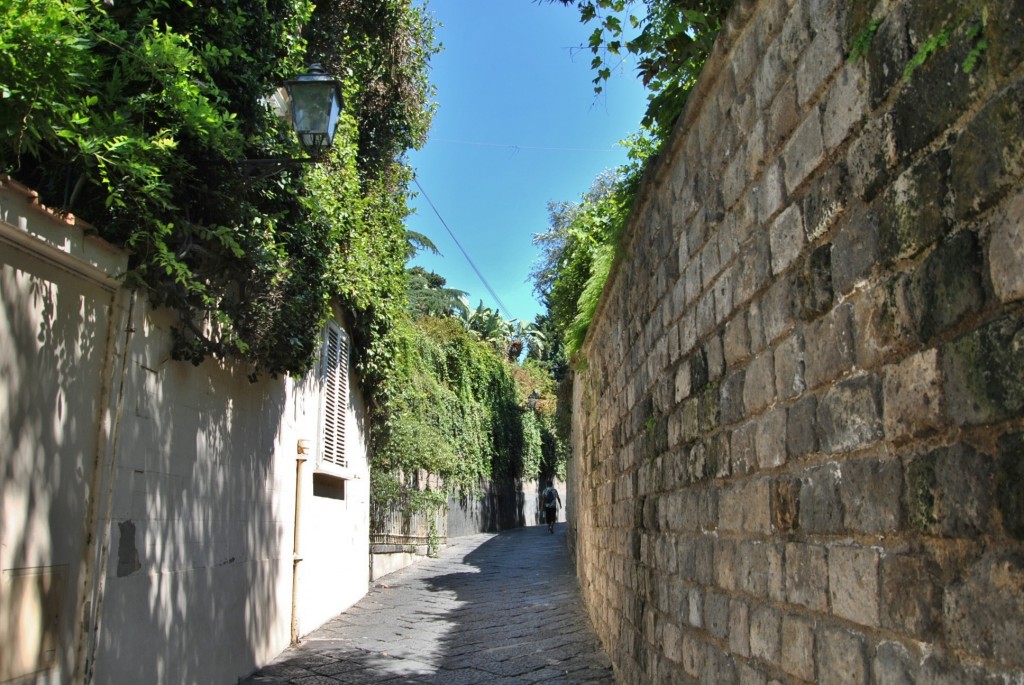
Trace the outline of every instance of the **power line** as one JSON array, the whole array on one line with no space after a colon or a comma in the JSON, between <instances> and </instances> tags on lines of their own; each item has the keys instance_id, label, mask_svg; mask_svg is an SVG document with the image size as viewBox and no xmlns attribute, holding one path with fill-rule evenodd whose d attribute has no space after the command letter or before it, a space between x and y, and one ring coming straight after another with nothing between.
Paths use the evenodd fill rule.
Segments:
<instances>
[{"instance_id":1,"label":"power line","mask_svg":"<svg viewBox=\"0 0 1024 685\"><path fill-rule=\"evenodd\" d=\"M450 236L462 253L466 260L505 315L506 319L510 320L513 318L507 308L472 260L447 224L434 204L420 183L417 176L413 174L413 180L420 191Z\"/></svg>"},{"instance_id":2,"label":"power line","mask_svg":"<svg viewBox=\"0 0 1024 685\"><path fill-rule=\"evenodd\" d=\"M471 146L510 149L514 151L524 150L543 151L588 152L613 152L615 147L601 148L567 147L555 147L545 146L523 145L512 143L495 143L444 138L439 138L433 137L430 141Z\"/></svg>"}]
</instances>

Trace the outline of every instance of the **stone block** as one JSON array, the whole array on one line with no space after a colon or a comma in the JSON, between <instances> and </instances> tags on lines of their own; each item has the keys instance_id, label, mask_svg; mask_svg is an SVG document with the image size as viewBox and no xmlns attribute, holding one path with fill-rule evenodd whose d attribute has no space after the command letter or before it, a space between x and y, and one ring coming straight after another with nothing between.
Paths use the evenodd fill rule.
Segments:
<instances>
[{"instance_id":1,"label":"stone block","mask_svg":"<svg viewBox=\"0 0 1024 685\"><path fill-rule=\"evenodd\" d=\"M889 90L900 81L904 67L912 55L908 37L906 12L902 6L898 6L885 15L882 21L878 26L867 55L871 103L871 109L878 107L888 94Z\"/></svg>"},{"instance_id":2,"label":"stone block","mask_svg":"<svg viewBox=\"0 0 1024 685\"><path fill-rule=\"evenodd\" d=\"M799 509L801 481L796 478L784 477L772 482L772 524L775 531L782 534L790 533L799 529Z\"/></svg>"},{"instance_id":3,"label":"stone block","mask_svg":"<svg viewBox=\"0 0 1024 685\"><path fill-rule=\"evenodd\" d=\"M886 264L893 264L897 261L914 256L946 235L952 226L948 208L951 158L947 149L941 149L929 155L899 176L886 190L876 204L878 209L880 255Z\"/></svg>"},{"instance_id":4,"label":"stone block","mask_svg":"<svg viewBox=\"0 0 1024 685\"><path fill-rule=\"evenodd\" d=\"M720 401L721 420L724 425L734 423L745 417L745 411L743 401L745 377L745 368L727 375L723 381L721 388Z\"/></svg>"},{"instance_id":5,"label":"stone block","mask_svg":"<svg viewBox=\"0 0 1024 685\"><path fill-rule=\"evenodd\" d=\"M967 317L982 309L986 299L982 282L983 258L976 234L971 231L962 231L941 242L920 267L911 275L908 285L908 298L915 326L921 340L927 343Z\"/></svg>"},{"instance_id":6,"label":"stone block","mask_svg":"<svg viewBox=\"0 0 1024 685\"><path fill-rule=\"evenodd\" d=\"M994 73L1005 78L1024 61L1024 7L1016 0L998 0L988 5L989 18L985 28L985 36L988 40L990 47L984 58L988 61Z\"/></svg>"},{"instance_id":7,"label":"stone block","mask_svg":"<svg viewBox=\"0 0 1024 685\"><path fill-rule=\"evenodd\" d=\"M786 145L782 153L782 157L785 167L784 175L787 193L791 194L819 167L824 160L824 145L822 135L820 119L820 113L816 107L807 114Z\"/></svg>"},{"instance_id":8,"label":"stone block","mask_svg":"<svg viewBox=\"0 0 1024 685\"><path fill-rule=\"evenodd\" d=\"M798 508L800 530L810 534L835 534L841 532L844 524L843 509L839 488L841 473L838 464L832 463L813 467L804 471L801 477Z\"/></svg>"},{"instance_id":9,"label":"stone block","mask_svg":"<svg viewBox=\"0 0 1024 685\"><path fill-rule=\"evenodd\" d=\"M737 363L750 357L750 338L746 314L741 312L726 323L723 338L723 353L726 366L731 367Z\"/></svg>"},{"instance_id":10,"label":"stone block","mask_svg":"<svg viewBox=\"0 0 1024 685\"><path fill-rule=\"evenodd\" d=\"M759 225L767 224L785 204L787 196L780 162L775 162L766 169L758 186L751 188L751 192L756 199L756 219Z\"/></svg>"},{"instance_id":11,"label":"stone block","mask_svg":"<svg viewBox=\"0 0 1024 685\"><path fill-rule=\"evenodd\" d=\"M805 108L815 100L834 72L843 65L844 58L835 15L827 17L816 17L814 38L804 52L797 66L796 77L798 100L801 107Z\"/></svg>"},{"instance_id":12,"label":"stone block","mask_svg":"<svg viewBox=\"0 0 1024 685\"><path fill-rule=\"evenodd\" d=\"M676 663L682 663L683 659L682 638L682 633L678 626L671 622L664 622L662 631L661 648L666 658Z\"/></svg>"},{"instance_id":13,"label":"stone block","mask_svg":"<svg viewBox=\"0 0 1024 685\"><path fill-rule=\"evenodd\" d=\"M807 241L812 244L826 234L846 210L849 203L849 191L848 172L845 164L840 159L815 179L801 203L802 207Z\"/></svg>"},{"instance_id":14,"label":"stone block","mask_svg":"<svg viewBox=\"0 0 1024 685\"><path fill-rule=\"evenodd\" d=\"M696 574L697 581L702 585L708 586L712 584L714 579L714 548L713 539L708 536L704 536L695 540ZM691 594L691 603L693 602L693 598ZM721 506L725 506L723 501Z\"/></svg>"},{"instance_id":15,"label":"stone block","mask_svg":"<svg viewBox=\"0 0 1024 685\"><path fill-rule=\"evenodd\" d=\"M710 634L719 639L725 640L728 636L729 622L729 596L724 593L711 591L706 594L704 605L704 627Z\"/></svg>"},{"instance_id":16,"label":"stone block","mask_svg":"<svg viewBox=\"0 0 1024 685\"><path fill-rule=\"evenodd\" d=\"M712 383L716 383L720 381L725 373L725 352L722 348L722 335L716 334L707 339L701 348L705 352L705 356L708 360L708 380ZM707 391L707 388L700 389Z\"/></svg>"},{"instance_id":17,"label":"stone block","mask_svg":"<svg viewBox=\"0 0 1024 685\"><path fill-rule=\"evenodd\" d=\"M889 685L913 685L918 679L916 664L916 660L906 647L896 642L888 641L880 643L876 648L871 666L871 670L874 682Z\"/></svg>"},{"instance_id":18,"label":"stone block","mask_svg":"<svg viewBox=\"0 0 1024 685\"><path fill-rule=\"evenodd\" d=\"M894 172L896 161L895 141L891 115L883 114L878 117L867 121L860 135L851 144L846 156L852 190L856 196L866 202L871 202L883 188L887 186Z\"/></svg>"},{"instance_id":19,"label":"stone block","mask_svg":"<svg viewBox=\"0 0 1024 685\"><path fill-rule=\"evenodd\" d=\"M906 470L907 493L910 522L919 530L928 534L955 537L973 537L992 533L994 526L993 494L995 489L993 460L968 445L959 444L937 449L909 461Z\"/></svg>"},{"instance_id":20,"label":"stone block","mask_svg":"<svg viewBox=\"0 0 1024 685\"><path fill-rule=\"evenodd\" d=\"M868 685L868 672L866 648L863 637L859 634L831 626L820 626L816 635L817 655L816 653L817 683L824 685Z\"/></svg>"},{"instance_id":21,"label":"stone block","mask_svg":"<svg viewBox=\"0 0 1024 685\"><path fill-rule=\"evenodd\" d=\"M741 600L733 599L729 605L729 647L731 652L743 656L750 656L750 651L749 639L750 635L749 622L749 609L747 603Z\"/></svg>"},{"instance_id":22,"label":"stone block","mask_svg":"<svg viewBox=\"0 0 1024 685\"><path fill-rule=\"evenodd\" d=\"M854 300L854 327L857 333L855 340L857 366L866 369L874 369L890 358L902 358L917 342L907 300L907 278L902 275L897 275Z\"/></svg>"},{"instance_id":23,"label":"stone block","mask_svg":"<svg viewBox=\"0 0 1024 685\"><path fill-rule=\"evenodd\" d=\"M946 589L943 605L943 625L945 633L953 647L979 657L993 660L1006 668L1021 668L1024 664L1024 556L1018 553L1000 550L988 554L973 565L963 579Z\"/></svg>"},{"instance_id":24,"label":"stone block","mask_svg":"<svg viewBox=\"0 0 1024 685\"><path fill-rule=\"evenodd\" d=\"M699 256L701 267L701 286L706 289L718 274L722 266L719 253L717 240L708 240L701 249Z\"/></svg>"},{"instance_id":25,"label":"stone block","mask_svg":"<svg viewBox=\"0 0 1024 685\"><path fill-rule=\"evenodd\" d=\"M715 585L723 590L731 592L736 589L736 543L726 538L715 541Z\"/></svg>"},{"instance_id":26,"label":"stone block","mask_svg":"<svg viewBox=\"0 0 1024 685\"><path fill-rule=\"evenodd\" d=\"M828 576L827 553L824 547L803 543L787 543L785 549L785 584L787 601L800 605L817 612L826 612L828 608Z\"/></svg>"},{"instance_id":27,"label":"stone block","mask_svg":"<svg viewBox=\"0 0 1024 685\"><path fill-rule=\"evenodd\" d=\"M944 423L942 412L942 380L937 349L932 348L905 359L900 363L885 370L883 385L884 426L887 439L896 442L902 442L914 437L924 436L940 429Z\"/></svg>"},{"instance_id":28,"label":"stone block","mask_svg":"<svg viewBox=\"0 0 1024 685\"><path fill-rule=\"evenodd\" d=\"M743 390L743 405L748 413L752 414L760 411L774 401L775 393L774 355L769 351L764 351L752 360L747 366Z\"/></svg>"},{"instance_id":29,"label":"stone block","mask_svg":"<svg viewBox=\"0 0 1024 685\"><path fill-rule=\"evenodd\" d=\"M772 273L777 274L787 269L797 258L803 250L805 241L802 215L798 204L792 204L785 209L772 223L769 229Z\"/></svg>"},{"instance_id":30,"label":"stone block","mask_svg":"<svg viewBox=\"0 0 1024 685\"><path fill-rule=\"evenodd\" d=\"M813 389L846 375L854 366L855 354L853 334L853 306L849 303L843 303L832 310L825 316L807 326L804 333L804 381L807 387Z\"/></svg>"},{"instance_id":31,"label":"stone block","mask_svg":"<svg viewBox=\"0 0 1024 685\"><path fill-rule=\"evenodd\" d=\"M996 297L1004 303L1024 298L1024 249L1020 246L1024 245L1024 192L1018 192L1001 207L988 222L989 243L987 250L989 273Z\"/></svg>"},{"instance_id":32,"label":"stone block","mask_svg":"<svg viewBox=\"0 0 1024 685\"><path fill-rule=\"evenodd\" d=\"M817 404L817 398L812 395L802 398L789 408L787 419L787 452L791 458L797 458L818 451Z\"/></svg>"},{"instance_id":33,"label":"stone block","mask_svg":"<svg viewBox=\"0 0 1024 685\"><path fill-rule=\"evenodd\" d=\"M740 196L749 182L749 174L746 160L742 154L734 154L727 164L721 179L721 186L723 201L726 208L731 207Z\"/></svg>"},{"instance_id":34,"label":"stone block","mask_svg":"<svg viewBox=\"0 0 1024 685\"><path fill-rule=\"evenodd\" d=\"M692 380L690 362L687 361L679 365L675 373L674 398L677 403L686 399L690 396L692 387L691 378Z\"/></svg>"},{"instance_id":35,"label":"stone block","mask_svg":"<svg viewBox=\"0 0 1024 685\"><path fill-rule=\"evenodd\" d=\"M981 83L976 74L967 74L961 66L971 49L962 28L953 34L947 47L934 52L924 64L917 68L909 79L905 79L891 110L894 118L894 129L898 155L906 160L945 132L970 106L977 97L977 90Z\"/></svg>"},{"instance_id":36,"label":"stone block","mask_svg":"<svg viewBox=\"0 0 1024 685\"><path fill-rule=\"evenodd\" d=\"M845 216L833 240L831 258L833 290L836 294L845 295L864 282L879 259L879 231L877 214L858 206Z\"/></svg>"},{"instance_id":37,"label":"stone block","mask_svg":"<svg viewBox=\"0 0 1024 685\"><path fill-rule=\"evenodd\" d=\"M1019 416L1024 409L1024 324L1020 318L1004 317L993 321L964 335L945 346L942 353L946 410L951 421L958 424L984 424Z\"/></svg>"},{"instance_id":38,"label":"stone block","mask_svg":"<svg viewBox=\"0 0 1024 685\"><path fill-rule=\"evenodd\" d=\"M782 277L772 283L758 302L750 304L752 312L756 303L760 315L761 327L765 344L771 344L791 328L794 322L795 302L794 296L795 288L795 279L791 277Z\"/></svg>"},{"instance_id":39,"label":"stone block","mask_svg":"<svg viewBox=\"0 0 1024 685\"><path fill-rule=\"evenodd\" d=\"M723 489L720 496L718 528L727 532L739 532L759 534L769 534L771 530L770 501L770 482L766 479L737 483L728 488Z\"/></svg>"},{"instance_id":40,"label":"stone block","mask_svg":"<svg viewBox=\"0 0 1024 685\"><path fill-rule=\"evenodd\" d=\"M729 434L731 471L733 475L746 475L755 471L757 462L755 441L757 433L757 426L755 421L749 421L737 427Z\"/></svg>"},{"instance_id":41,"label":"stone block","mask_svg":"<svg viewBox=\"0 0 1024 685\"><path fill-rule=\"evenodd\" d=\"M781 657L782 617L778 611L771 607L762 605L754 608L750 614L750 651L752 656L774 665L779 665Z\"/></svg>"},{"instance_id":42,"label":"stone block","mask_svg":"<svg viewBox=\"0 0 1024 685\"><path fill-rule=\"evenodd\" d=\"M758 66L754 75L753 90L758 108L764 110L775 97L785 81L789 73L789 68L783 62L778 45L773 43L762 50L759 56Z\"/></svg>"},{"instance_id":43,"label":"stone block","mask_svg":"<svg viewBox=\"0 0 1024 685\"><path fill-rule=\"evenodd\" d=\"M704 592L699 588L691 588L689 591L688 604L689 610L688 623L691 627L698 628L703 628L703 616Z\"/></svg>"},{"instance_id":44,"label":"stone block","mask_svg":"<svg viewBox=\"0 0 1024 685\"><path fill-rule=\"evenodd\" d=\"M829 388L819 401L817 411L817 421L820 445L825 452L832 453L851 451L875 442L883 436L880 399L881 391L879 379L874 375L864 375L847 380Z\"/></svg>"},{"instance_id":45,"label":"stone block","mask_svg":"<svg viewBox=\"0 0 1024 685\"><path fill-rule=\"evenodd\" d=\"M922 556L910 554L883 555L880 565L880 596L879 605L881 626L920 640L933 640L940 624L942 600L942 590L940 583L941 571L934 562Z\"/></svg>"},{"instance_id":46,"label":"stone block","mask_svg":"<svg viewBox=\"0 0 1024 685\"><path fill-rule=\"evenodd\" d=\"M756 668L752 664L744 662L737 662L737 669L738 685L768 685L768 676ZM779 685L776 681L772 681L773 685Z\"/></svg>"},{"instance_id":47,"label":"stone block","mask_svg":"<svg viewBox=\"0 0 1024 685\"><path fill-rule=\"evenodd\" d=\"M830 600L833 614L864 626L879 626L879 553L877 549L853 546L834 546L829 549L828 555Z\"/></svg>"},{"instance_id":48,"label":"stone block","mask_svg":"<svg viewBox=\"0 0 1024 685\"><path fill-rule=\"evenodd\" d=\"M787 461L786 440L787 413L784 407L774 407L757 418L756 450L759 469L771 469L783 465Z\"/></svg>"},{"instance_id":49,"label":"stone block","mask_svg":"<svg viewBox=\"0 0 1024 685\"><path fill-rule=\"evenodd\" d=\"M826 151L830 152L843 143L852 131L865 115L867 102L867 84L864 78L862 69L858 65L848 64L841 68L833 81L825 98L825 106L823 120L823 139Z\"/></svg>"},{"instance_id":50,"label":"stone block","mask_svg":"<svg viewBox=\"0 0 1024 685\"><path fill-rule=\"evenodd\" d=\"M782 667L787 673L805 681L814 681L814 635L815 625L812 620L802 616L789 614L783 616L781 629L782 635L782 656L781 663Z\"/></svg>"},{"instance_id":51,"label":"stone block","mask_svg":"<svg viewBox=\"0 0 1024 685\"><path fill-rule=\"evenodd\" d=\"M799 266L796 276L796 298L799 316L805 321L812 321L831 309L834 299L831 275L831 245L827 244L818 247L803 259Z\"/></svg>"},{"instance_id":52,"label":"stone block","mask_svg":"<svg viewBox=\"0 0 1024 685\"><path fill-rule=\"evenodd\" d=\"M762 120L766 122L765 136L768 149L773 152L788 138L800 122L800 109L797 103L796 82L791 80L784 83L766 111L766 116Z\"/></svg>"},{"instance_id":53,"label":"stone block","mask_svg":"<svg viewBox=\"0 0 1024 685\"><path fill-rule=\"evenodd\" d=\"M803 393L806 388L805 375L805 362L803 336L794 333L778 344L774 353L775 385L778 398L782 400L794 399Z\"/></svg>"},{"instance_id":54,"label":"stone block","mask_svg":"<svg viewBox=\"0 0 1024 685\"><path fill-rule=\"evenodd\" d=\"M746 246L739 258L733 280L735 287L733 301L737 306L748 301L768 283L771 274L769 238L766 232L761 232L756 234Z\"/></svg>"},{"instance_id":55,"label":"stone block","mask_svg":"<svg viewBox=\"0 0 1024 685\"><path fill-rule=\"evenodd\" d=\"M840 466L840 480L839 487L845 528L853 533L866 534L876 534L895 533L900 529L904 518L901 507L903 488L903 470L901 462L896 459L887 458L883 459L863 459L843 462Z\"/></svg>"},{"instance_id":56,"label":"stone block","mask_svg":"<svg viewBox=\"0 0 1024 685\"><path fill-rule=\"evenodd\" d=\"M1021 486L1024 481L1024 433L1013 433L1001 437L999 441L999 456L996 467L996 498L1004 529L1011 536L1019 540L1024 540L1024 490Z\"/></svg>"}]
</instances>

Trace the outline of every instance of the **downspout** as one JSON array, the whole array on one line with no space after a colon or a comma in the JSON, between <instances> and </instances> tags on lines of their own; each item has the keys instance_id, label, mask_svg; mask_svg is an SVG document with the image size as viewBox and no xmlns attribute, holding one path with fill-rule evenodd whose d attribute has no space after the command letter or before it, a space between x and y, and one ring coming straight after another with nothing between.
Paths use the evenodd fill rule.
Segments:
<instances>
[{"instance_id":1,"label":"downspout","mask_svg":"<svg viewBox=\"0 0 1024 685\"><path fill-rule=\"evenodd\" d=\"M302 467L310 450L309 440L300 439L297 444L295 492L293 539L293 557L290 638L292 644L297 644L299 639L298 616L298 576L299 566L302 559L300 551L300 529L302 493Z\"/></svg>"},{"instance_id":2,"label":"downspout","mask_svg":"<svg viewBox=\"0 0 1024 685\"><path fill-rule=\"evenodd\" d=\"M107 464L107 472L104 477L106 488L105 494L106 508L104 517L95 522L104 524L98 532L100 544L95 568L96 580L92 601L86 601L82 616L83 626L72 682L87 685L92 681L100 622L101 610L107 575L106 570L110 545L110 524L112 512L115 471L121 436L120 430L131 340L134 332L134 313L138 291L132 290L128 305L116 399L113 421L108 434L102 437L103 442L110 441L110 458ZM105 422L100 420L101 430ZM98 465L97 472L101 470Z\"/></svg>"}]
</instances>

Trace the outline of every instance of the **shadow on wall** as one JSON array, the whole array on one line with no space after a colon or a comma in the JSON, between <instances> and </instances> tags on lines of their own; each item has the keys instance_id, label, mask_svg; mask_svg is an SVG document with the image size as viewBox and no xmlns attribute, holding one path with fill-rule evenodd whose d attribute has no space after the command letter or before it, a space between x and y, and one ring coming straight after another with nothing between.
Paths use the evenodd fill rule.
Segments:
<instances>
[{"instance_id":1,"label":"shadow on wall","mask_svg":"<svg viewBox=\"0 0 1024 685\"><path fill-rule=\"evenodd\" d=\"M0 373L0 512L0 569L2 573L0 593L0 682L36 670L58 667L66 674L73 668L73 651L68 646L73 629L77 591L83 579L80 561L85 552L86 526L100 409L101 385L96 373L82 372L83 367L103 368L110 292L92 283L76 283L68 273L3 243L0 253L0 291L2 298ZM60 288L55 281L66 281L70 288Z\"/></svg>"},{"instance_id":2,"label":"shadow on wall","mask_svg":"<svg viewBox=\"0 0 1024 685\"><path fill-rule=\"evenodd\" d=\"M232 682L247 674L275 643L273 633L289 623L278 611L287 609L278 588L284 568L282 546L290 546L290 512L285 502L275 503L274 448L284 410L284 384L278 379L249 384L244 368L226 368L209 361L198 368L168 360L164 317L159 313L146 321L136 320L135 330L148 332L133 339L116 476L109 565L96 661L96 682L202 683ZM151 350L154 340L163 340L157 351ZM277 477L290 485L288 472Z\"/></svg>"},{"instance_id":3,"label":"shadow on wall","mask_svg":"<svg viewBox=\"0 0 1024 685\"><path fill-rule=\"evenodd\" d=\"M97 476L110 466L97 461L104 408L115 404L103 394L103 380L111 381L115 396L119 379L104 378L108 330L114 330L118 358L126 341L121 321L110 327L112 291L5 244L0 252L0 444L0 529L2 577L0 631L3 654L0 681L37 670L59 672L59 682L68 682L74 669L79 592L91 597L94 583L103 586L102 603L91 608L99 619L90 674L95 683L191 683L234 682L280 641L271 633L288 618L279 616L282 544L290 545L290 512L275 509L274 447L284 407L284 382L272 379L251 386L243 369L229 370L209 362L198 368L168 360L167 316L145 316L141 297L136 307L120 424L109 521L106 485ZM85 578L86 540L98 530L111 536L105 568L97 565L94 579Z\"/></svg>"}]
</instances>

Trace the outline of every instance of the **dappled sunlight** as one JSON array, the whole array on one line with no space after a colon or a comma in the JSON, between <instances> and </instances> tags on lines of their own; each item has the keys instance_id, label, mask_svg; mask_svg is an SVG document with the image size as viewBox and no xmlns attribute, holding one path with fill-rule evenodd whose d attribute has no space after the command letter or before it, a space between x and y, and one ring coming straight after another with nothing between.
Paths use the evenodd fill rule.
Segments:
<instances>
[{"instance_id":1,"label":"dappled sunlight","mask_svg":"<svg viewBox=\"0 0 1024 685\"><path fill-rule=\"evenodd\" d=\"M73 626L78 589L83 580L80 562L86 552L87 523L100 415L99 377L76 373L84 364L102 368L110 293L88 282L59 288L54 281L69 280L65 271L5 245L0 260L0 292L4 293L0 327L5 353L0 360L0 375L5 391L0 397L0 465L2 516L0 520L0 583L0 644L5 658L0 660L0 681L26 671L57 666L68 672L72 666L73 654L67 639Z\"/></svg>"},{"instance_id":2,"label":"dappled sunlight","mask_svg":"<svg viewBox=\"0 0 1024 685\"><path fill-rule=\"evenodd\" d=\"M159 311L136 325L152 337L134 339L126 395L140 400L123 418L124 443L147 446L137 452L119 454L116 489L128 488L134 491L130 506L114 515L134 522L134 536L124 537L112 521L113 546L121 555L135 549L138 565L119 566L108 576L96 663L98 679L113 682L148 682L155 670L166 683L230 682L246 674L275 642L270 636L282 621L280 583L289 522L277 519L284 511L273 506L275 442L285 399L284 380L267 380L251 385L243 371L209 361L198 368L169 360L168 349L151 350L152 341L167 340L168 317ZM156 645L157 664L132 658L141 643L151 655Z\"/></svg>"}]
</instances>

